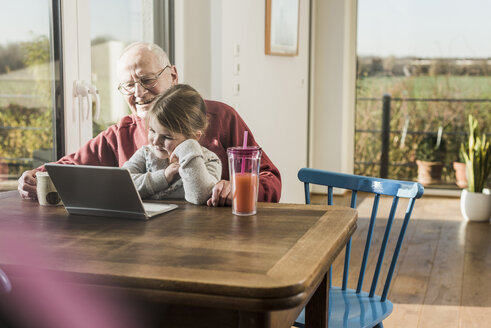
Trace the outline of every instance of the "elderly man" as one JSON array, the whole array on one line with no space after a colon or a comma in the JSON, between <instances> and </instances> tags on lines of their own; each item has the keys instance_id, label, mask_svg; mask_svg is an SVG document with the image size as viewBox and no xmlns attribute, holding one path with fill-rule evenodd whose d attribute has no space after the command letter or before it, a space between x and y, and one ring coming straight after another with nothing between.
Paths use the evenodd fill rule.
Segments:
<instances>
[{"instance_id":1,"label":"elderly man","mask_svg":"<svg viewBox=\"0 0 491 328\"><path fill-rule=\"evenodd\" d=\"M175 66L171 65L165 52L159 47L153 44L135 43L128 46L123 52L118 62L118 75L121 82L118 88L123 95L133 114L124 117L116 124L89 141L76 152L60 159L57 163L111 166L122 166L134 153L138 149L147 143L147 134L143 118L156 98L171 86L178 83L178 74ZM206 202L210 206L231 205L231 188L229 180L228 160L226 151L228 147L241 145L244 131L248 131L248 145L257 145L252 134L242 119L235 110L223 103L206 100L209 125L201 144L217 154L223 164L222 178L213 189L212 197ZM281 194L281 180L279 171L270 160L267 155L263 152L261 160L258 201L278 202ZM36 183L35 172L45 169L41 167L23 173L18 182L18 189L21 196L27 199L36 199Z\"/></svg>"}]
</instances>

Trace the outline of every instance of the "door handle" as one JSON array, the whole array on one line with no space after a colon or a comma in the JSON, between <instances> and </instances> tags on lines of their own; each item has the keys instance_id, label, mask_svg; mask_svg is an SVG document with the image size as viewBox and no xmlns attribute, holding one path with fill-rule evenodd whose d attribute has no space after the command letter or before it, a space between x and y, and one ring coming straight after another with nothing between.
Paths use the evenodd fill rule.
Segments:
<instances>
[{"instance_id":1,"label":"door handle","mask_svg":"<svg viewBox=\"0 0 491 328\"><path fill-rule=\"evenodd\" d=\"M95 111L94 118L97 120L99 118L100 114L100 101L99 90L92 84L90 84L86 83L85 85L88 89L89 96L90 95L94 95L96 108L95 107Z\"/></svg>"},{"instance_id":2,"label":"door handle","mask_svg":"<svg viewBox=\"0 0 491 328\"><path fill-rule=\"evenodd\" d=\"M87 104L86 119L89 119L90 115L92 111L92 105L93 99L95 102L95 111L94 118L98 119L100 115L100 98L98 89L93 85L84 81L80 81L76 80L73 87L73 96L79 100L79 106L82 111L83 104L82 99L85 99Z\"/></svg>"},{"instance_id":3,"label":"door handle","mask_svg":"<svg viewBox=\"0 0 491 328\"><path fill-rule=\"evenodd\" d=\"M74 81L73 90L73 94L74 98L78 99L78 105L81 115L87 119L90 117L91 106L91 100L89 96L88 89L84 84L84 81L80 81L76 80ZM85 104L87 105L85 108L83 100L85 99ZM84 108L85 110L85 116L84 113Z\"/></svg>"}]
</instances>

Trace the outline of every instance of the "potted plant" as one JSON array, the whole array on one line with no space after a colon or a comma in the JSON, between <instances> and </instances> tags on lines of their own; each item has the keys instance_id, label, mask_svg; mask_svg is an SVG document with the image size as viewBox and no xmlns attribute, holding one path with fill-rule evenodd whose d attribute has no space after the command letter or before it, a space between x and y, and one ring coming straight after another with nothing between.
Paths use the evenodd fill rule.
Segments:
<instances>
[{"instance_id":1,"label":"potted plant","mask_svg":"<svg viewBox=\"0 0 491 328\"><path fill-rule=\"evenodd\" d=\"M469 135L468 142L461 145L461 153L465 160L467 170L468 188L463 190L461 196L461 212L466 219L474 221L488 221L491 216L491 194L489 189L484 188L491 169L491 149L490 142L484 133L480 136L478 128L478 122L469 114Z\"/></svg>"},{"instance_id":2,"label":"potted plant","mask_svg":"<svg viewBox=\"0 0 491 328\"><path fill-rule=\"evenodd\" d=\"M467 187L468 185L466 171L466 165L465 160L459 148L458 155L458 160L453 162L453 168L455 172L455 176L456 184L458 187L462 189Z\"/></svg>"},{"instance_id":3,"label":"potted plant","mask_svg":"<svg viewBox=\"0 0 491 328\"><path fill-rule=\"evenodd\" d=\"M425 136L419 144L416 150L416 163L418 167L418 176L417 181L425 186L432 184L440 184L443 167L444 166L443 162L446 150L444 140L438 138L436 134L430 134Z\"/></svg>"}]
</instances>

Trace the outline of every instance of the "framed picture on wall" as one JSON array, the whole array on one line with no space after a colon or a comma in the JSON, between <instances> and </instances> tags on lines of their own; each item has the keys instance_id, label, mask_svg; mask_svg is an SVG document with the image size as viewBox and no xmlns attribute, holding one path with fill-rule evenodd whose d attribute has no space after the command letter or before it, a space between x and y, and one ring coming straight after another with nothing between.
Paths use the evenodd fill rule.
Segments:
<instances>
[{"instance_id":1,"label":"framed picture on wall","mask_svg":"<svg viewBox=\"0 0 491 328\"><path fill-rule=\"evenodd\" d=\"M266 0L266 20L265 51L266 55L273 55L294 56L298 54L298 41L299 19L299 0Z\"/></svg>"}]
</instances>

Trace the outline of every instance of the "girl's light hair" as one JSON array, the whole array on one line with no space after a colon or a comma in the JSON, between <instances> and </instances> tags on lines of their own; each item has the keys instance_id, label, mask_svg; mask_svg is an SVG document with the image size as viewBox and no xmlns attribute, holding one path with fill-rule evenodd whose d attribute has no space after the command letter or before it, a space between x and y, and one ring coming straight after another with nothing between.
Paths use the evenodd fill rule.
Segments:
<instances>
[{"instance_id":1,"label":"girl's light hair","mask_svg":"<svg viewBox=\"0 0 491 328\"><path fill-rule=\"evenodd\" d=\"M161 125L172 132L181 134L188 138L192 138L196 137L197 132L205 133L207 125L206 108L205 102L197 91L187 84L179 84L170 87L167 91L158 98L153 106L146 115L147 123L151 116L156 118Z\"/></svg>"},{"instance_id":2,"label":"girl's light hair","mask_svg":"<svg viewBox=\"0 0 491 328\"><path fill-rule=\"evenodd\" d=\"M159 62L159 63L162 67L163 68L169 65L170 67L170 61L167 54L162 48L157 45L152 43L140 42L135 42L128 45L128 46L124 48L120 56L120 58L131 49L140 47L146 49L150 51L155 55Z\"/></svg>"}]
</instances>

